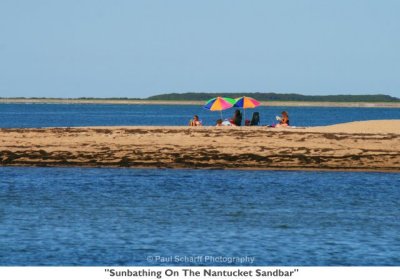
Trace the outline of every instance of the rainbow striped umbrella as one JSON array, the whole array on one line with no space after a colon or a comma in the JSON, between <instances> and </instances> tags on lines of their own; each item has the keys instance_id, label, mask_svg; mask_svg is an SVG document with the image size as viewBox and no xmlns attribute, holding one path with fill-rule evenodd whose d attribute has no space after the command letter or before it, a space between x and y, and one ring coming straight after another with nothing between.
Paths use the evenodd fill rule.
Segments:
<instances>
[{"instance_id":1,"label":"rainbow striped umbrella","mask_svg":"<svg viewBox=\"0 0 400 279\"><path fill-rule=\"evenodd\" d=\"M234 106L243 108L244 114L244 120L246 121L245 113L245 109L248 108L254 108L260 105L260 102L254 99L254 98L243 96L244 97L236 98L235 101Z\"/></svg>"},{"instance_id":2,"label":"rainbow striped umbrella","mask_svg":"<svg viewBox=\"0 0 400 279\"><path fill-rule=\"evenodd\" d=\"M207 101L203 107L206 109L213 111L217 111L219 110L221 114L221 120L222 118L222 110L224 110L233 107L236 101L235 99L224 97L215 97L217 98L213 98Z\"/></svg>"}]
</instances>

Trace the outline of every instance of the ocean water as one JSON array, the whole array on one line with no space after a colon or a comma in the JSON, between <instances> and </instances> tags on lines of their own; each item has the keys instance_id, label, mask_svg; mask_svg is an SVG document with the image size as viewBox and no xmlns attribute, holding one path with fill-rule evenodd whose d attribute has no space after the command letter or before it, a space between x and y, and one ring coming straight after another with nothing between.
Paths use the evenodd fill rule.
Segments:
<instances>
[{"instance_id":1,"label":"ocean water","mask_svg":"<svg viewBox=\"0 0 400 279\"><path fill-rule=\"evenodd\" d=\"M0 167L0 266L129 265L279 265L332 266L400 265L400 173L267 171L125 169L109 168L36 168ZM90 105L0 104L0 128L138 125L186 125L193 114L198 114L206 125L213 125L220 113L206 111L199 106L149 105ZM275 116L285 109L289 111L292 126L315 126L370 119L400 119L400 109L365 108L279 107L258 107L263 125L273 123ZM234 110L224 111L224 116L229 117ZM236 258L245 258L242 262L228 261Z\"/></svg>"},{"instance_id":2,"label":"ocean water","mask_svg":"<svg viewBox=\"0 0 400 279\"><path fill-rule=\"evenodd\" d=\"M111 169L93 168L32 168L2 167L0 173L0 265L35 265L127 265L131 266L158 265L250 265L354 266L400 265L400 175L394 173L268 171L202 170ZM161 258L202 257L254 257L254 262L209 262L201 261L193 263L182 261L161 262Z\"/></svg>"},{"instance_id":3,"label":"ocean water","mask_svg":"<svg viewBox=\"0 0 400 279\"><path fill-rule=\"evenodd\" d=\"M187 125L194 114L198 114L205 125L215 125L216 120L221 117L219 112L208 111L197 105L110 105L88 104L0 104L0 128L47 127L105 126L146 125L169 125L176 126ZM289 112L291 125L300 126L314 126L329 125L353 121L381 119L400 119L400 108L346 108L306 107L272 107L264 106L253 109L246 109L246 118L250 119L254 111L260 112L261 120L261 125L269 125L276 122L275 117L285 110ZM223 112L222 118L232 118L235 108L231 108Z\"/></svg>"}]
</instances>

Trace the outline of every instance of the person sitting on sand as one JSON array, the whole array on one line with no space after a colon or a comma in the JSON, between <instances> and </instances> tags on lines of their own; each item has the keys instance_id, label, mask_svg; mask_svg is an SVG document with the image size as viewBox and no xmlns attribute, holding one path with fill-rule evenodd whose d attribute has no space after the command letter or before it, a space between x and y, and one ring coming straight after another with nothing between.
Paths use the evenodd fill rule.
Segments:
<instances>
[{"instance_id":1,"label":"person sitting on sand","mask_svg":"<svg viewBox=\"0 0 400 279\"><path fill-rule=\"evenodd\" d=\"M242 115L239 109L238 108L235 112L233 117L230 122L233 124L231 125L240 126L241 126L242 120Z\"/></svg>"},{"instance_id":2,"label":"person sitting on sand","mask_svg":"<svg viewBox=\"0 0 400 279\"><path fill-rule=\"evenodd\" d=\"M216 122L216 126L224 126L222 125L223 121L222 119L218 119Z\"/></svg>"},{"instance_id":3,"label":"person sitting on sand","mask_svg":"<svg viewBox=\"0 0 400 279\"><path fill-rule=\"evenodd\" d=\"M286 111L282 111L282 117L277 117L277 120L279 120L279 123L274 127L285 127L289 126L289 117L287 112Z\"/></svg>"},{"instance_id":4,"label":"person sitting on sand","mask_svg":"<svg viewBox=\"0 0 400 279\"><path fill-rule=\"evenodd\" d=\"M191 121L190 119L189 126L202 126L202 122L199 119L198 115L194 115L193 119Z\"/></svg>"}]
</instances>

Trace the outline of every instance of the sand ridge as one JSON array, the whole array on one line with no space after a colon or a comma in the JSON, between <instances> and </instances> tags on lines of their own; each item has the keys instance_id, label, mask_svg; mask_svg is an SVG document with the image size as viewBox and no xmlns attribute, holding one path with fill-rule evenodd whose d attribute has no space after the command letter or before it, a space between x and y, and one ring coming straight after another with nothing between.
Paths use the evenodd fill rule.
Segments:
<instances>
[{"instance_id":1,"label":"sand ridge","mask_svg":"<svg viewBox=\"0 0 400 279\"><path fill-rule=\"evenodd\" d=\"M400 120L385 120L348 123L330 126L299 129L281 129L262 127L151 127L92 127L70 128L12 129L0 129L0 164L4 166L73 166L106 167L196 168L239 169L286 169L339 170L400 171Z\"/></svg>"},{"instance_id":2,"label":"sand ridge","mask_svg":"<svg viewBox=\"0 0 400 279\"><path fill-rule=\"evenodd\" d=\"M327 126L307 128L307 131L323 132L338 133L338 132L343 133L389 133L400 134L400 120L372 120L368 121L358 121Z\"/></svg>"}]
</instances>

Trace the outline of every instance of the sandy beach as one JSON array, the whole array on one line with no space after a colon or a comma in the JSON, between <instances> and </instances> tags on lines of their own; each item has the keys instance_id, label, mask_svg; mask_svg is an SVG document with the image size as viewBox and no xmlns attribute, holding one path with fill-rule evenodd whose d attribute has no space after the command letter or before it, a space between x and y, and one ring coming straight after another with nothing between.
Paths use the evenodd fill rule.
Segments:
<instances>
[{"instance_id":1,"label":"sandy beach","mask_svg":"<svg viewBox=\"0 0 400 279\"><path fill-rule=\"evenodd\" d=\"M251 127L151 127L138 126L132 127L93 127L71 128L8 129L0 129L0 161L2 166L81 166L96 167L181 168L256 169L276 169L337 170L400 171L400 120L381 120L346 123L331 126L293 129L283 128Z\"/></svg>"}]
</instances>

